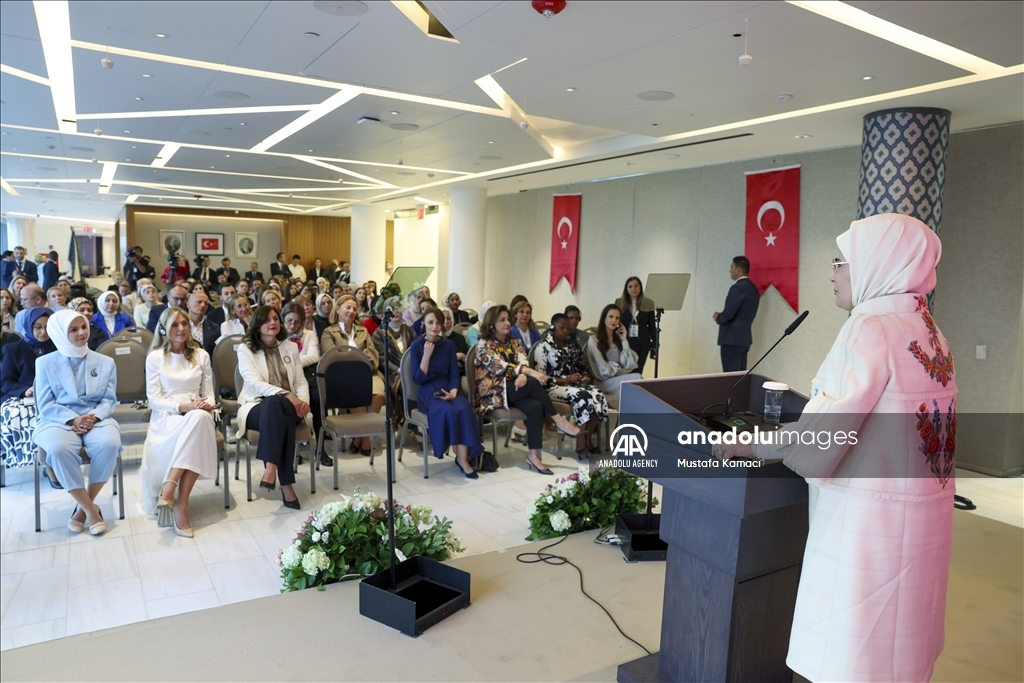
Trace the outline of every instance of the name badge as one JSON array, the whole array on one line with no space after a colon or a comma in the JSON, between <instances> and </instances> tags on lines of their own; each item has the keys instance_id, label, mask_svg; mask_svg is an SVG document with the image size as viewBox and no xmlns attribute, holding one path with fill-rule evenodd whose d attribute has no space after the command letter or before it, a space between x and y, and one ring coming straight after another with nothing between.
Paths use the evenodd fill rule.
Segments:
<instances>
[{"instance_id":1,"label":"name badge","mask_svg":"<svg viewBox=\"0 0 1024 683\"><path fill-rule=\"evenodd\" d=\"M638 325L636 322L632 322L629 327L628 336L633 337L638 337Z\"/></svg>"},{"instance_id":2,"label":"name badge","mask_svg":"<svg viewBox=\"0 0 1024 683\"><path fill-rule=\"evenodd\" d=\"M283 359L285 364L291 364L291 360L289 356L284 356Z\"/></svg>"}]
</instances>

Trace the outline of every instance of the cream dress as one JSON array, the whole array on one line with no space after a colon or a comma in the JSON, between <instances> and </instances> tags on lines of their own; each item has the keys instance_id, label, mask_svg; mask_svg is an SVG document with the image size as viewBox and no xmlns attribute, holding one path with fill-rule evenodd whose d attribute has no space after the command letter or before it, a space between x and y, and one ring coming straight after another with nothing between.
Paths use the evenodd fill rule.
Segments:
<instances>
[{"instance_id":1,"label":"cream dress","mask_svg":"<svg viewBox=\"0 0 1024 683\"><path fill-rule=\"evenodd\" d=\"M183 415L178 412L179 404L202 398L215 403L210 359L205 350L197 348L193 363L185 359L184 355L156 350L148 355L146 364L147 394L152 415L145 444L142 465L142 507L147 514L154 514L161 487L171 469L179 468L197 472L201 477L214 478L217 472L217 453L215 423L212 413L196 409Z\"/></svg>"}]
</instances>

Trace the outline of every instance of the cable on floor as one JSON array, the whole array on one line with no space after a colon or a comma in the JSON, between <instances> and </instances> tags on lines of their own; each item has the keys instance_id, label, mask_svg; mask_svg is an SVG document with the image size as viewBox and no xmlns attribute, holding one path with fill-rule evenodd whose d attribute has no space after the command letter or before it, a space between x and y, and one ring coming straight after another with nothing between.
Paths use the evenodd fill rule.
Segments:
<instances>
[{"instance_id":1,"label":"cable on floor","mask_svg":"<svg viewBox=\"0 0 1024 683\"><path fill-rule=\"evenodd\" d=\"M620 634L650 656L650 651L623 631L609 611L599 602L586 592L584 588L583 572L580 568L566 557L550 553L543 552L561 543L568 538L568 534L555 542L543 547L536 552L521 553L516 556L516 561L527 564L542 563L556 566L568 564L576 570L579 576L581 593L596 605L606 614Z\"/></svg>"}]
</instances>

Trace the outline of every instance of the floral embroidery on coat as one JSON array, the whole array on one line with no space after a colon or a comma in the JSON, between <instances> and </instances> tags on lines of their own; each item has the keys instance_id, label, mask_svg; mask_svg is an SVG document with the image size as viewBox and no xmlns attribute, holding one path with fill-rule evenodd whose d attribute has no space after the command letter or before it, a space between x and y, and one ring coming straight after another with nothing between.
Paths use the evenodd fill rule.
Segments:
<instances>
[{"instance_id":1,"label":"floral embroidery on coat","mask_svg":"<svg viewBox=\"0 0 1024 683\"><path fill-rule=\"evenodd\" d=\"M944 488L953 475L955 468L956 428L955 401L951 401L944 417L936 400L932 399L934 410L929 414L926 403L921 403L916 414L918 419L916 427L922 441L919 451L924 455L932 472Z\"/></svg>"},{"instance_id":2,"label":"floral embroidery on coat","mask_svg":"<svg viewBox=\"0 0 1024 683\"><path fill-rule=\"evenodd\" d=\"M917 302L917 311L921 314L929 333L929 345L935 352L935 356L930 356L916 340L909 343L908 350L928 372L930 377L944 387L952 380L954 372L952 355L949 351L942 348L937 328L928 308L926 297L919 296L914 298Z\"/></svg>"}]
</instances>

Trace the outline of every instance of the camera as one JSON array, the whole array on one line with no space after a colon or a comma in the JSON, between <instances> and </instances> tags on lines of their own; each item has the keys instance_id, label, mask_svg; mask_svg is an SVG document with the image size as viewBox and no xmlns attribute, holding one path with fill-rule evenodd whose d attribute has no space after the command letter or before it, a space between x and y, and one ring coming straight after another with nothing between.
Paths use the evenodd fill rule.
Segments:
<instances>
[{"instance_id":1,"label":"camera","mask_svg":"<svg viewBox=\"0 0 1024 683\"><path fill-rule=\"evenodd\" d=\"M198 255L193 258L193 262L195 263L197 267L202 267L205 256L201 255Z\"/></svg>"},{"instance_id":2,"label":"camera","mask_svg":"<svg viewBox=\"0 0 1024 683\"><path fill-rule=\"evenodd\" d=\"M181 254L177 252L173 253L169 253L167 256L167 263L173 267L177 265L177 261Z\"/></svg>"}]
</instances>

